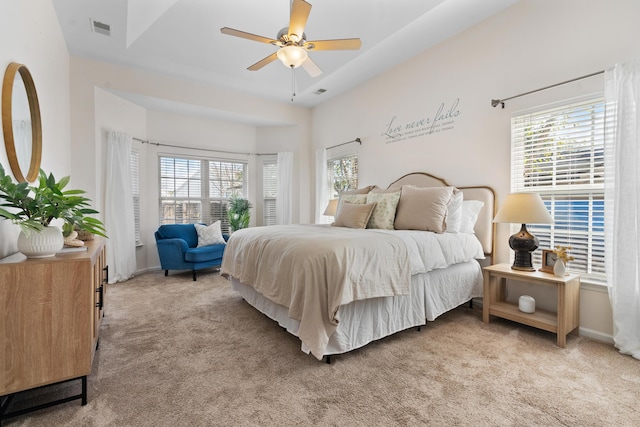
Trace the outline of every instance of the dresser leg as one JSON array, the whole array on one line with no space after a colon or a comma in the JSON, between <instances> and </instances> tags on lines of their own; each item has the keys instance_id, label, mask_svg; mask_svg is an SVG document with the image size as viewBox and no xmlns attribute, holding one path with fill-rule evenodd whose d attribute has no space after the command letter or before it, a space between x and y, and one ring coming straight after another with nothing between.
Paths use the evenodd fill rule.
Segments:
<instances>
[{"instance_id":1,"label":"dresser leg","mask_svg":"<svg viewBox=\"0 0 640 427\"><path fill-rule=\"evenodd\" d=\"M13 398L23 392L19 392L0 397L0 425L1 427L2 421L13 417L19 416L50 407L75 400L81 399L82 405L87 405L87 375L81 377L62 381L57 383L47 385L39 387L36 387L36 389L48 387L55 385L64 383L78 379L81 380L82 389L81 394L70 396L23 409L11 412L9 411Z\"/></svg>"},{"instance_id":2,"label":"dresser leg","mask_svg":"<svg viewBox=\"0 0 640 427\"><path fill-rule=\"evenodd\" d=\"M87 376L85 375L86 376L82 376L81 380L82 384L82 406L86 405L87 403Z\"/></svg>"}]
</instances>

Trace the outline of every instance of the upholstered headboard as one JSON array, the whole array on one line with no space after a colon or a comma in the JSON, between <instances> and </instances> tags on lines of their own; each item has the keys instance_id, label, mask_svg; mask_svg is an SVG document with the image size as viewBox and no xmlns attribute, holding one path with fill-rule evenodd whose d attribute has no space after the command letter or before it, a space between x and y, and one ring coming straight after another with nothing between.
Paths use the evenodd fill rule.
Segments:
<instances>
[{"instance_id":1,"label":"upholstered headboard","mask_svg":"<svg viewBox=\"0 0 640 427\"><path fill-rule=\"evenodd\" d=\"M496 209L495 194L492 188L485 186L455 187L462 191L464 200L478 200L485 203L480 212L474 229L475 233L482 245L486 256L493 256L494 252L495 238L495 225L493 221ZM408 174L389 184L388 189L400 188L404 185L412 185L418 187L432 187L453 186L442 179L424 172L417 172Z\"/></svg>"}]
</instances>

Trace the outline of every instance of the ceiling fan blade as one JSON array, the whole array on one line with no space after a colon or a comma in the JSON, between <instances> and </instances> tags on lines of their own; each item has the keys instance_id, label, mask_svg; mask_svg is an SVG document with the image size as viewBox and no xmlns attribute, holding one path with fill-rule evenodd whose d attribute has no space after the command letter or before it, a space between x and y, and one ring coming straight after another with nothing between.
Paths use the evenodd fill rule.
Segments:
<instances>
[{"instance_id":1,"label":"ceiling fan blade","mask_svg":"<svg viewBox=\"0 0 640 427\"><path fill-rule=\"evenodd\" d=\"M220 28L221 33L242 38L260 42L268 44L272 44L276 42L274 39L270 39L265 37L249 33L227 27Z\"/></svg>"},{"instance_id":2,"label":"ceiling fan blade","mask_svg":"<svg viewBox=\"0 0 640 427\"><path fill-rule=\"evenodd\" d=\"M358 38L350 38L348 39L322 40L313 41L309 41L304 44L304 48L308 50L316 51L323 50L358 50L361 46L361 40Z\"/></svg>"},{"instance_id":3,"label":"ceiling fan blade","mask_svg":"<svg viewBox=\"0 0 640 427\"><path fill-rule=\"evenodd\" d=\"M274 52L274 53L266 57L247 68L248 70L252 71L256 71L271 63L272 62L277 59L277 52Z\"/></svg>"},{"instance_id":4,"label":"ceiling fan blade","mask_svg":"<svg viewBox=\"0 0 640 427\"><path fill-rule=\"evenodd\" d=\"M307 57L307 59L303 62L302 66L305 70L311 77L316 77L323 73L322 72L321 70L313 60L309 57Z\"/></svg>"},{"instance_id":5,"label":"ceiling fan blade","mask_svg":"<svg viewBox=\"0 0 640 427\"><path fill-rule=\"evenodd\" d=\"M289 39L291 39L291 35L294 34L297 36L296 42L302 39L304 31L312 6L312 5L303 0L293 0L291 11L289 27L288 32Z\"/></svg>"}]
</instances>

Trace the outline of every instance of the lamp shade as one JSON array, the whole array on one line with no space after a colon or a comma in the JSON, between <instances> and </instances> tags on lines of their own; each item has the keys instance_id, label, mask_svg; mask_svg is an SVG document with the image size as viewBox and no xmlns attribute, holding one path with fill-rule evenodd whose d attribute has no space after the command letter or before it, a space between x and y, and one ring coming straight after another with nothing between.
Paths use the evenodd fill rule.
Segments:
<instances>
[{"instance_id":1,"label":"lamp shade","mask_svg":"<svg viewBox=\"0 0 640 427\"><path fill-rule=\"evenodd\" d=\"M540 196L535 193L512 193L507 196L492 222L499 223L539 224L544 224L553 223L553 219L549 213Z\"/></svg>"},{"instance_id":2,"label":"lamp shade","mask_svg":"<svg viewBox=\"0 0 640 427\"><path fill-rule=\"evenodd\" d=\"M328 216L334 216L335 218L338 203L338 199L331 199L328 204L323 214L323 215Z\"/></svg>"},{"instance_id":3,"label":"lamp shade","mask_svg":"<svg viewBox=\"0 0 640 427\"><path fill-rule=\"evenodd\" d=\"M307 59L308 55L307 51L303 48L296 46L291 45L289 46L285 46L281 48L277 51L277 57L281 60L283 64L289 68L296 68L302 65L305 60Z\"/></svg>"}]
</instances>

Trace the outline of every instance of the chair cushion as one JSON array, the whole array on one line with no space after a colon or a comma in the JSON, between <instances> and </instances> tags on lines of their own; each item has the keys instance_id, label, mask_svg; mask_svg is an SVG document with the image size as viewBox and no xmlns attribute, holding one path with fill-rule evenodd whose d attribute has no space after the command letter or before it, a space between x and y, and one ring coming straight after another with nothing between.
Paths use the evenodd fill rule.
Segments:
<instances>
[{"instance_id":1,"label":"chair cushion","mask_svg":"<svg viewBox=\"0 0 640 427\"><path fill-rule=\"evenodd\" d=\"M219 244L217 245L204 246L202 247L189 249L185 254L185 261L197 263L200 262L205 262L217 259L222 259L224 251L226 244Z\"/></svg>"}]
</instances>

